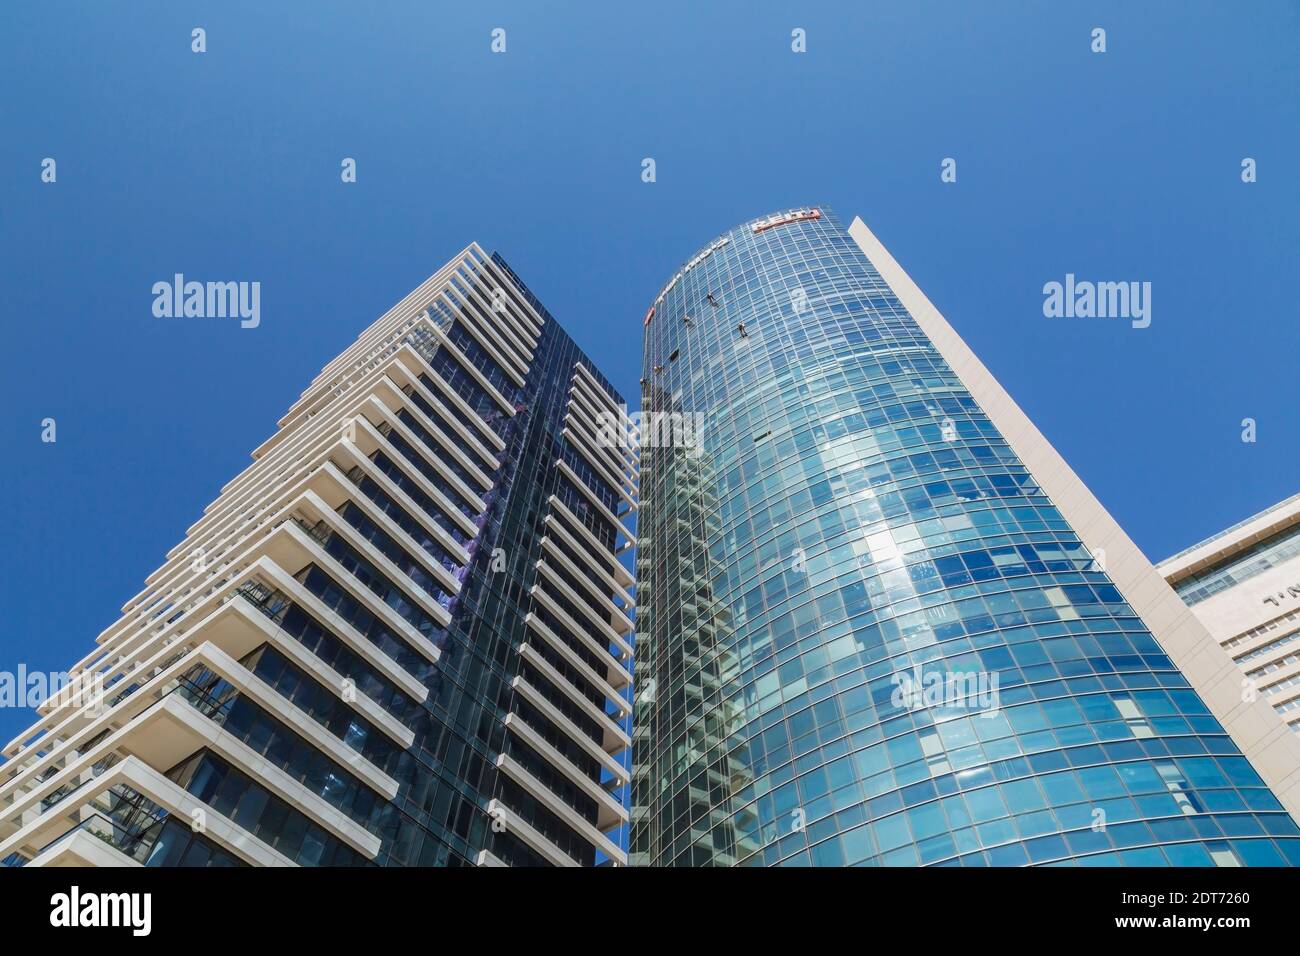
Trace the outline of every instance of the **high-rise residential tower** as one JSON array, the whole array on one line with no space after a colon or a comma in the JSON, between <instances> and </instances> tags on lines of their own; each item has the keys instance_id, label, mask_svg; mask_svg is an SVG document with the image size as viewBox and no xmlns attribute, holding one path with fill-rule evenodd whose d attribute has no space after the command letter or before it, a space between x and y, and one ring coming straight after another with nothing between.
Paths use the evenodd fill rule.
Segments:
<instances>
[{"instance_id":1,"label":"high-rise residential tower","mask_svg":"<svg viewBox=\"0 0 1300 956\"><path fill-rule=\"evenodd\" d=\"M375 323L320 373L238 477L233 479L72 672L75 684L40 708L38 722L5 748L0 771L0 859L8 865L544 865L623 864L634 580L619 556L633 543L625 525L635 504L636 459L631 435L612 443L596 423L622 406L620 396L501 258L471 245Z\"/></svg>"},{"instance_id":2,"label":"high-rise residential tower","mask_svg":"<svg viewBox=\"0 0 1300 956\"><path fill-rule=\"evenodd\" d=\"M1289 770L1294 740L1260 701L1243 700L1227 657L859 219L846 231L825 208L805 207L746 222L705 245L672 278L645 314L638 566L637 696L634 718L631 860L656 865L1300 865L1300 785Z\"/></svg>"},{"instance_id":3,"label":"high-rise residential tower","mask_svg":"<svg viewBox=\"0 0 1300 956\"><path fill-rule=\"evenodd\" d=\"M1294 733L1300 733L1300 495L1295 495L1165 560L1157 568L1241 670L1240 682L1248 694L1260 694ZM1294 771L1300 776L1300 761Z\"/></svg>"}]
</instances>

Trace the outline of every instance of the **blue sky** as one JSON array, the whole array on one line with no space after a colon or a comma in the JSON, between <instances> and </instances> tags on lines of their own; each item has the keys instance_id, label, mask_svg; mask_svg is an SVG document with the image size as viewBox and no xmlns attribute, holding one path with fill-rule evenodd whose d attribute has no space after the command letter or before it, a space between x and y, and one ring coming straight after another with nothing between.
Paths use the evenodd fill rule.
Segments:
<instances>
[{"instance_id":1,"label":"blue sky","mask_svg":"<svg viewBox=\"0 0 1300 956\"><path fill-rule=\"evenodd\" d=\"M5 6L0 22L5 94L0 104L0 239L4 309L3 435L5 508L0 669L60 670L80 658L325 362L471 239L501 252L625 394L636 394L643 310L682 260L730 225L785 206L824 202L847 221L860 214L1148 555L1158 559L1297 491L1300 330L1292 285L1300 242L1300 13L1290 4L752 3L555 4L51 3ZM1152 282L1152 325L1042 316L1042 285L1065 277ZM262 323L153 317L151 286L179 272L197 279L260 281ZM0 744L30 722L30 713L0 708ZM1241 158L1257 159L1259 182L1241 183ZM957 159L958 182L940 183L942 158ZM1090 30L1107 29L1107 53L1090 52ZM191 53L190 30L206 28L208 52ZM340 182L342 158L357 159L358 182ZM57 444L39 441L43 418L57 419ZM489 52L492 28L506 29L507 53ZM1240 441L1242 418L1258 420L1258 442ZM42 158L56 158L57 183L40 182ZM807 30L807 54L790 52L793 28ZM642 158L656 159L657 183L641 182Z\"/></svg>"}]
</instances>

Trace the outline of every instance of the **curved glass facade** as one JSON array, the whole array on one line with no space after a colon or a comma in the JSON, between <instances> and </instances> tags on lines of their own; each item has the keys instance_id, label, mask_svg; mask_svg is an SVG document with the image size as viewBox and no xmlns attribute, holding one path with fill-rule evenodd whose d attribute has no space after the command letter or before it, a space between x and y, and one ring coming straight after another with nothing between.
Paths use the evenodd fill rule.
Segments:
<instances>
[{"instance_id":1,"label":"curved glass facade","mask_svg":"<svg viewBox=\"0 0 1300 956\"><path fill-rule=\"evenodd\" d=\"M646 314L638 562L638 629L631 863L657 865L1283 865L1300 863L1300 831L846 231L824 207L791 211L735 227L689 260Z\"/></svg>"}]
</instances>

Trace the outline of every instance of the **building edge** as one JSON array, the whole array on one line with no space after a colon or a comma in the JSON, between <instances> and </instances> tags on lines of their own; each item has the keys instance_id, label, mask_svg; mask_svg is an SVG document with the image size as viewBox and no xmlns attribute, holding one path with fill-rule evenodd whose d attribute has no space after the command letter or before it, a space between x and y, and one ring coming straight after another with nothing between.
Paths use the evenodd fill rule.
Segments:
<instances>
[{"instance_id":1,"label":"building edge","mask_svg":"<svg viewBox=\"0 0 1300 956\"><path fill-rule=\"evenodd\" d=\"M1090 551L1104 556L1105 570L1123 595L1293 818L1300 823L1300 740L1263 699L1243 700L1241 670L1043 435L862 220L856 215L847 232L964 384Z\"/></svg>"}]
</instances>

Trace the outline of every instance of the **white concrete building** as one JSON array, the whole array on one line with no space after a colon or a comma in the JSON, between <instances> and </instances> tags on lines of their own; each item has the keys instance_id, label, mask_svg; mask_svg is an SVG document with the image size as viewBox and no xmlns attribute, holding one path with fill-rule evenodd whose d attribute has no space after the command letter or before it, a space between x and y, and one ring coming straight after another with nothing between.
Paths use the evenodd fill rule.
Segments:
<instances>
[{"instance_id":1,"label":"white concrete building","mask_svg":"<svg viewBox=\"0 0 1300 956\"><path fill-rule=\"evenodd\" d=\"M86 693L58 693L40 706L36 723L4 747L0 775L0 860L7 865L622 865L627 858L616 837L624 823L634 579L619 556L635 543L624 525L636 505L635 435L612 450L597 441L597 419L623 401L501 258L472 244L380 318L316 377L241 473L232 479L70 673Z\"/></svg>"},{"instance_id":2,"label":"white concrete building","mask_svg":"<svg viewBox=\"0 0 1300 956\"><path fill-rule=\"evenodd\" d=\"M1300 494L1297 494L1165 560L1157 568L1241 670L1244 696L1262 698L1294 733L1300 733Z\"/></svg>"}]
</instances>

